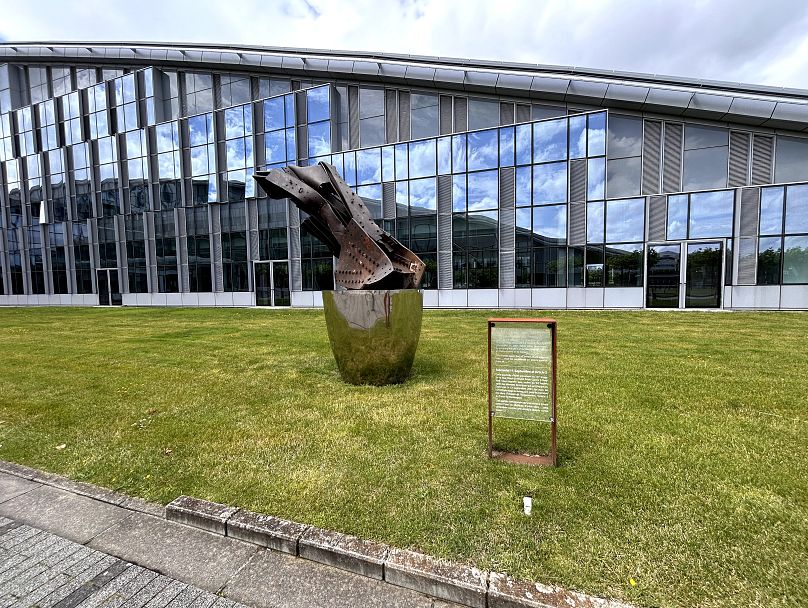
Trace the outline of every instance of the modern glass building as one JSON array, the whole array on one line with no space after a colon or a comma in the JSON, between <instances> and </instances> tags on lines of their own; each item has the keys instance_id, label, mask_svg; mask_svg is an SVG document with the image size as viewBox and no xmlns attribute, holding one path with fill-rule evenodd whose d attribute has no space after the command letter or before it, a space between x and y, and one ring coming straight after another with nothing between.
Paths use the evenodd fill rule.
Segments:
<instances>
[{"instance_id":1,"label":"modern glass building","mask_svg":"<svg viewBox=\"0 0 808 608\"><path fill-rule=\"evenodd\" d=\"M425 305L435 307L632 308L808 309L808 91L564 67L457 60L433 57L230 46L141 43L0 43L0 304L129 305L318 306L321 290L332 288L334 263L325 247L306 230L305 216L286 200L269 200L251 177L254 170L325 161L333 163L369 206L377 222L426 261Z\"/></svg>"}]
</instances>

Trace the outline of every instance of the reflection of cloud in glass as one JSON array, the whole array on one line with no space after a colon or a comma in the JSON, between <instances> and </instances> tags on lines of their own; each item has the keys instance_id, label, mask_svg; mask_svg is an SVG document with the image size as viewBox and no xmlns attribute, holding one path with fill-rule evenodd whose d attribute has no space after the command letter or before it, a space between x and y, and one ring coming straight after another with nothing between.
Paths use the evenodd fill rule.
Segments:
<instances>
[{"instance_id":1,"label":"reflection of cloud in glass","mask_svg":"<svg viewBox=\"0 0 808 608\"><path fill-rule=\"evenodd\" d=\"M308 146L309 156L318 156L330 154L331 150L330 125L330 121L327 121L319 123L311 124L308 127ZM346 170L347 168L347 160L346 162Z\"/></svg>"},{"instance_id":2,"label":"reflection of cloud in glass","mask_svg":"<svg viewBox=\"0 0 808 608\"><path fill-rule=\"evenodd\" d=\"M409 149L409 178L417 178L435 175L436 169L436 141L433 139L410 144Z\"/></svg>"},{"instance_id":3,"label":"reflection of cloud in glass","mask_svg":"<svg viewBox=\"0 0 808 608\"><path fill-rule=\"evenodd\" d=\"M531 166L526 166L524 167L517 167L515 180L516 194L515 204L518 206L526 206L531 205L532 201L531 192Z\"/></svg>"},{"instance_id":4,"label":"reflection of cloud in glass","mask_svg":"<svg viewBox=\"0 0 808 608\"><path fill-rule=\"evenodd\" d=\"M552 120L541 122L534 124L534 162L538 162L558 160L564 160L567 156L567 118Z\"/></svg>"},{"instance_id":5,"label":"reflection of cloud in glass","mask_svg":"<svg viewBox=\"0 0 808 608\"><path fill-rule=\"evenodd\" d=\"M587 178L588 182L587 189L587 196L588 200L602 199L605 195L605 158L597 158L588 160L588 167Z\"/></svg>"},{"instance_id":6,"label":"reflection of cloud in glass","mask_svg":"<svg viewBox=\"0 0 808 608\"><path fill-rule=\"evenodd\" d=\"M690 215L690 238L706 238L732 236L732 229L734 198L734 190L691 194Z\"/></svg>"},{"instance_id":7,"label":"reflection of cloud in glass","mask_svg":"<svg viewBox=\"0 0 808 608\"><path fill-rule=\"evenodd\" d=\"M567 162L540 165L534 166L533 195L533 200L534 204L542 204L558 202L566 202L567 198Z\"/></svg>"},{"instance_id":8,"label":"reflection of cloud in glass","mask_svg":"<svg viewBox=\"0 0 808 608\"><path fill-rule=\"evenodd\" d=\"M381 157L379 147L374 149L357 151L357 180L359 184L381 183Z\"/></svg>"},{"instance_id":9,"label":"reflection of cloud in glass","mask_svg":"<svg viewBox=\"0 0 808 608\"><path fill-rule=\"evenodd\" d=\"M410 181L410 206L413 208L436 211L436 182L435 178L425 178Z\"/></svg>"},{"instance_id":10,"label":"reflection of cloud in glass","mask_svg":"<svg viewBox=\"0 0 808 608\"><path fill-rule=\"evenodd\" d=\"M498 172L495 170L468 174L468 207L469 211L474 211L486 209L496 209L498 206Z\"/></svg>"},{"instance_id":11,"label":"reflection of cloud in glass","mask_svg":"<svg viewBox=\"0 0 808 608\"><path fill-rule=\"evenodd\" d=\"M643 198L614 201L608 201L607 206L606 241L613 243L642 241L644 237L645 215L645 202Z\"/></svg>"},{"instance_id":12,"label":"reflection of cloud in glass","mask_svg":"<svg viewBox=\"0 0 808 608\"><path fill-rule=\"evenodd\" d=\"M460 212L466 211L466 178L465 174L453 176L452 191L453 211Z\"/></svg>"},{"instance_id":13,"label":"reflection of cloud in glass","mask_svg":"<svg viewBox=\"0 0 808 608\"><path fill-rule=\"evenodd\" d=\"M469 133L468 136L468 170L492 169L498 167L498 143L497 141L498 133L496 129L486 131Z\"/></svg>"},{"instance_id":14,"label":"reflection of cloud in glass","mask_svg":"<svg viewBox=\"0 0 808 608\"><path fill-rule=\"evenodd\" d=\"M552 205L554 206L539 207L535 208L533 214L533 229L536 234L547 239L555 239L562 240L566 239L566 205Z\"/></svg>"},{"instance_id":15,"label":"reflection of cloud in glass","mask_svg":"<svg viewBox=\"0 0 808 608\"><path fill-rule=\"evenodd\" d=\"M787 186L786 199L787 204L786 211L786 221L785 225L786 233L793 233L808 232L808 186L805 185Z\"/></svg>"}]
</instances>

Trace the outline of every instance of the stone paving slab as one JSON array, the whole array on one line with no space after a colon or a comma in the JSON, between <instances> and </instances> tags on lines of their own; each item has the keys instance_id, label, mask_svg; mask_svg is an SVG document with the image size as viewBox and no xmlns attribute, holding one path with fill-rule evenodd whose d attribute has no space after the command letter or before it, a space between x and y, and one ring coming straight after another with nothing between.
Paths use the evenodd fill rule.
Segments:
<instances>
[{"instance_id":1,"label":"stone paving slab","mask_svg":"<svg viewBox=\"0 0 808 608\"><path fill-rule=\"evenodd\" d=\"M0 503L5 502L29 491L38 488L41 484L10 475L0 475Z\"/></svg>"},{"instance_id":2,"label":"stone paving slab","mask_svg":"<svg viewBox=\"0 0 808 608\"><path fill-rule=\"evenodd\" d=\"M276 551L262 551L225 587L225 595L252 606L279 608L296 608L300 607L323 608L355 607L370 608L431 608L434 602L431 598L410 590L395 587L388 584L343 570L297 558ZM461 608L452 604L441 604L447 608Z\"/></svg>"},{"instance_id":3,"label":"stone paving slab","mask_svg":"<svg viewBox=\"0 0 808 608\"><path fill-rule=\"evenodd\" d=\"M43 485L0 504L0 515L40 528L80 543L85 543L111 526L130 516L132 512L125 509L62 490Z\"/></svg>"},{"instance_id":4,"label":"stone paving slab","mask_svg":"<svg viewBox=\"0 0 808 608\"><path fill-rule=\"evenodd\" d=\"M120 558L161 572L212 592L218 591L260 548L254 545L211 534L205 531L139 513L132 514L103 532L89 542L90 547L116 556Z\"/></svg>"}]
</instances>

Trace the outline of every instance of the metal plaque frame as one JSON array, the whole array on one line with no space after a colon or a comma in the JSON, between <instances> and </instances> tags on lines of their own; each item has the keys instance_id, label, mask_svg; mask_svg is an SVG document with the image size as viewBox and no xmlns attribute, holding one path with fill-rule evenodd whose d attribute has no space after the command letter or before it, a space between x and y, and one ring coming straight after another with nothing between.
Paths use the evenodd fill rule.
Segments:
<instances>
[{"instance_id":1,"label":"metal plaque frame","mask_svg":"<svg viewBox=\"0 0 808 608\"><path fill-rule=\"evenodd\" d=\"M556 389L557 369L557 325L555 319L545 318L488 318L488 457L512 463L539 466L557 466L557 437L556 433L557 419ZM495 325L507 323L532 323L545 325L550 329L552 354L551 365L551 401L552 415L551 422L551 444L550 453L542 455L519 454L494 450L493 423L494 414L493 410L492 373L492 329Z\"/></svg>"}]
</instances>

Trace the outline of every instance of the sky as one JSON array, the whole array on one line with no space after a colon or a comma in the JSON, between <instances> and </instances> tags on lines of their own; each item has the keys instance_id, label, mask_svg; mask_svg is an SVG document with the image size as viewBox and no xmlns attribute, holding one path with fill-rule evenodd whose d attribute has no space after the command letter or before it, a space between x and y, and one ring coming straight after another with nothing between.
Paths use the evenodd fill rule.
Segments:
<instances>
[{"instance_id":1,"label":"sky","mask_svg":"<svg viewBox=\"0 0 808 608\"><path fill-rule=\"evenodd\" d=\"M808 3L803 0L677 0L340 0L128 0L0 0L0 41L146 41L201 42L400 53L586 67L808 89Z\"/></svg>"}]
</instances>

